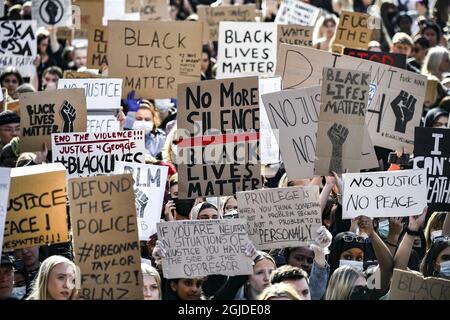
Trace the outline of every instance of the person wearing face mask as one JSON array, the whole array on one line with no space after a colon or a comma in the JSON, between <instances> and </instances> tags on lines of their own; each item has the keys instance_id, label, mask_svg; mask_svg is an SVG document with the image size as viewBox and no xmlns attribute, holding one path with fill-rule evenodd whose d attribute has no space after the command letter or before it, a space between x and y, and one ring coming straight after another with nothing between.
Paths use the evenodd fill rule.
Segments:
<instances>
[{"instance_id":1,"label":"person wearing face mask","mask_svg":"<svg viewBox=\"0 0 450 320\"><path fill-rule=\"evenodd\" d=\"M158 128L160 124L160 120L157 112L152 104L148 101L142 101L138 100L133 103L128 102L128 112L125 121L124 129L143 130L145 135L145 143L146 151L150 156L160 160L163 158L161 153L165 144L166 136L164 132ZM134 94L132 98L134 101Z\"/></svg>"},{"instance_id":2,"label":"person wearing face mask","mask_svg":"<svg viewBox=\"0 0 450 320\"><path fill-rule=\"evenodd\" d=\"M445 220L448 213L443 211L441 212L435 212L429 217L428 221L424 230L426 245L427 250L429 250L435 238L442 236L442 231L444 223Z\"/></svg>"},{"instance_id":3,"label":"person wearing face mask","mask_svg":"<svg viewBox=\"0 0 450 320\"><path fill-rule=\"evenodd\" d=\"M169 188L170 196L168 201L165 205L164 210L165 219L168 221L179 220L189 220L190 213L195 204L195 199L178 199L178 174L176 173L170 177L169 182Z\"/></svg>"},{"instance_id":4,"label":"person wearing face mask","mask_svg":"<svg viewBox=\"0 0 450 320\"><path fill-rule=\"evenodd\" d=\"M354 268L349 265L343 265L336 269L330 279L326 293L325 300L351 300L351 297L354 290L359 287L365 287L367 284L366 278L363 272Z\"/></svg>"}]
</instances>

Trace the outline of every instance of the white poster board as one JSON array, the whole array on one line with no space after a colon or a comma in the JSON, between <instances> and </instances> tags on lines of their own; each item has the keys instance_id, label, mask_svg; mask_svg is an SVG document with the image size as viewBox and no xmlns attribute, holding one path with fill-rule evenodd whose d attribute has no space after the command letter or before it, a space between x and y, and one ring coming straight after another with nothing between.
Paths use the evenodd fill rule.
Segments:
<instances>
[{"instance_id":1,"label":"white poster board","mask_svg":"<svg viewBox=\"0 0 450 320\"><path fill-rule=\"evenodd\" d=\"M120 131L120 124L116 117L113 115L87 115L87 132L93 133L110 132Z\"/></svg>"},{"instance_id":2,"label":"white poster board","mask_svg":"<svg viewBox=\"0 0 450 320\"><path fill-rule=\"evenodd\" d=\"M32 0L32 18L36 20L38 27L72 27L72 5L71 0Z\"/></svg>"},{"instance_id":3,"label":"white poster board","mask_svg":"<svg viewBox=\"0 0 450 320\"><path fill-rule=\"evenodd\" d=\"M314 26L319 16L321 9L314 6L301 1L293 0L284 0L281 4L279 8L275 19L275 23L286 24L298 24L308 26Z\"/></svg>"}]
</instances>

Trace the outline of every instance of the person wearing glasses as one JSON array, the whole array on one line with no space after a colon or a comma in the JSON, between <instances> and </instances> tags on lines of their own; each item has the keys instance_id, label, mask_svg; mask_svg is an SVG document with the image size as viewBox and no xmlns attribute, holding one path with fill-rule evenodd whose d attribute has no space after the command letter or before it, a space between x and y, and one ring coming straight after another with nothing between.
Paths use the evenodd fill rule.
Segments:
<instances>
[{"instance_id":1,"label":"person wearing glasses","mask_svg":"<svg viewBox=\"0 0 450 320\"><path fill-rule=\"evenodd\" d=\"M7 110L0 113L0 150L12 140L13 138L18 136L20 132L20 117L16 113L9 110Z\"/></svg>"}]
</instances>

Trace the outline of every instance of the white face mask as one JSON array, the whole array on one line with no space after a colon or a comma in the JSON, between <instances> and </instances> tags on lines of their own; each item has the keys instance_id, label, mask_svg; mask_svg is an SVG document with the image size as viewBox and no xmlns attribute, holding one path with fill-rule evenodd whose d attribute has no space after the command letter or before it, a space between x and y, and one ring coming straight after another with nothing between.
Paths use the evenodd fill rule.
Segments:
<instances>
[{"instance_id":1,"label":"white face mask","mask_svg":"<svg viewBox=\"0 0 450 320\"><path fill-rule=\"evenodd\" d=\"M441 262L440 265L439 275L443 276L447 278L450 278L450 261L443 261L445 262Z\"/></svg>"},{"instance_id":2,"label":"white face mask","mask_svg":"<svg viewBox=\"0 0 450 320\"><path fill-rule=\"evenodd\" d=\"M26 286L22 286L20 287L14 287L11 294L12 297L20 300L21 299L25 296L26 292Z\"/></svg>"},{"instance_id":3,"label":"white face mask","mask_svg":"<svg viewBox=\"0 0 450 320\"><path fill-rule=\"evenodd\" d=\"M432 231L431 234L431 239L433 242L435 238L441 236L442 234L442 230L434 230L436 231Z\"/></svg>"},{"instance_id":4,"label":"white face mask","mask_svg":"<svg viewBox=\"0 0 450 320\"><path fill-rule=\"evenodd\" d=\"M357 270L362 271L363 271L363 263L362 261L346 260L342 260L341 258L340 263L340 267L346 265L347 265Z\"/></svg>"},{"instance_id":5,"label":"white face mask","mask_svg":"<svg viewBox=\"0 0 450 320\"><path fill-rule=\"evenodd\" d=\"M133 127L134 130L144 130L146 135L150 134L150 133L153 129L153 127L154 125L152 121L149 121L139 120L134 122Z\"/></svg>"}]
</instances>

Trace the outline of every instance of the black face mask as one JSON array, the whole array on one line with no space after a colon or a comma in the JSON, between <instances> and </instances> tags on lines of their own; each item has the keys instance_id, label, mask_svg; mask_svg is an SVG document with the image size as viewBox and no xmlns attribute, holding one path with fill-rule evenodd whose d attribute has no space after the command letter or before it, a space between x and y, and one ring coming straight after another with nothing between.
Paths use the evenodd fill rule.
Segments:
<instances>
[{"instance_id":1,"label":"black face mask","mask_svg":"<svg viewBox=\"0 0 450 320\"><path fill-rule=\"evenodd\" d=\"M187 217L188 217L190 212L194 205L195 201L195 199L184 199L172 198L173 202L174 201L177 213L182 216Z\"/></svg>"},{"instance_id":2,"label":"black face mask","mask_svg":"<svg viewBox=\"0 0 450 320\"><path fill-rule=\"evenodd\" d=\"M379 298L374 290L370 290L367 286L355 286L349 298L349 300L376 300Z\"/></svg>"}]
</instances>

